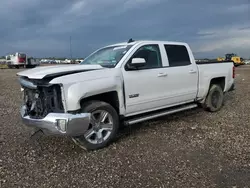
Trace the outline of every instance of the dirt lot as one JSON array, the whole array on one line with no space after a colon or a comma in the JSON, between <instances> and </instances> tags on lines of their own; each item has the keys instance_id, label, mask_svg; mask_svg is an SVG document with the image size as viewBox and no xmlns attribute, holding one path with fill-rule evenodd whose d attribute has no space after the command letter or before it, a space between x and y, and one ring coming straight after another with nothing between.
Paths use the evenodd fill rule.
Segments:
<instances>
[{"instance_id":1,"label":"dirt lot","mask_svg":"<svg viewBox=\"0 0 250 188\"><path fill-rule=\"evenodd\" d=\"M236 69L237 76L236 83L237 90L227 95L224 108L219 113L211 113L205 112L201 109L197 109L133 126L121 131L118 141L109 147L102 150L87 153L75 146L68 138L42 137L37 141L30 140L30 130L21 124L19 113L20 89L15 74L18 70L0 70L0 86L1 90L0 101L0 126L1 130L0 141L0 173L1 187L74 187L183 187L250 187L250 85L250 66L243 66Z\"/></svg>"}]
</instances>

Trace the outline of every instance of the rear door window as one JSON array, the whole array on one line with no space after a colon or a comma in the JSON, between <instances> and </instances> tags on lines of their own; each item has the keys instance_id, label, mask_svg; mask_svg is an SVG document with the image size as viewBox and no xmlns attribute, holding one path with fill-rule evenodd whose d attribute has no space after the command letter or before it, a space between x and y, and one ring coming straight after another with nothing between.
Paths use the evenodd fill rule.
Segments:
<instances>
[{"instance_id":1,"label":"rear door window","mask_svg":"<svg viewBox=\"0 0 250 188\"><path fill-rule=\"evenodd\" d=\"M167 53L168 58L169 62L169 66L171 67L182 66L186 66L191 64L191 63L190 59L189 54L186 47L182 45L175 45L167 44L169 45L164 45L166 53Z\"/></svg>"}]
</instances>

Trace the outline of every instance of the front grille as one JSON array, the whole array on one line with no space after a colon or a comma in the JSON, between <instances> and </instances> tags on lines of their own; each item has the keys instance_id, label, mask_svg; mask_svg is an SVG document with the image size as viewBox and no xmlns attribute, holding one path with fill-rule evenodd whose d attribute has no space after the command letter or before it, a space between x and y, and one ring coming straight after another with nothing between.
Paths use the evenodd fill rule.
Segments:
<instances>
[{"instance_id":1,"label":"front grille","mask_svg":"<svg viewBox=\"0 0 250 188\"><path fill-rule=\"evenodd\" d=\"M26 105L27 109L26 113L31 117L36 119L40 119L45 117L48 113L53 113L51 112L58 113L63 113L64 111L62 100L61 89L59 85L54 85L50 86L39 86L35 89L30 89L26 87L23 88L23 101L24 105Z\"/></svg>"}]
</instances>

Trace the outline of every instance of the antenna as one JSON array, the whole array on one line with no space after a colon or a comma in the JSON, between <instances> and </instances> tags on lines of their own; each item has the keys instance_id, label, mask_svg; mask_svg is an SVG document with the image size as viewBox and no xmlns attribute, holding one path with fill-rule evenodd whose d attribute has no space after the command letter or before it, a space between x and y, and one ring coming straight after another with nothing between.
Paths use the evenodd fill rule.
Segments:
<instances>
[{"instance_id":1,"label":"antenna","mask_svg":"<svg viewBox=\"0 0 250 188\"><path fill-rule=\"evenodd\" d=\"M134 42L134 41L131 37L128 42L129 43Z\"/></svg>"},{"instance_id":2,"label":"antenna","mask_svg":"<svg viewBox=\"0 0 250 188\"><path fill-rule=\"evenodd\" d=\"M70 38L70 55L72 61L72 48L71 39L71 35Z\"/></svg>"}]
</instances>

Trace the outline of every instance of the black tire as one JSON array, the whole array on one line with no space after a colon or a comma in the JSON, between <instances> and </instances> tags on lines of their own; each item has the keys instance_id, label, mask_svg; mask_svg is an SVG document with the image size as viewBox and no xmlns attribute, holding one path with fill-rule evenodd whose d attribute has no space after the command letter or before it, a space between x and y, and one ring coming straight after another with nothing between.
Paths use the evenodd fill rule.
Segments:
<instances>
[{"instance_id":1,"label":"black tire","mask_svg":"<svg viewBox=\"0 0 250 188\"><path fill-rule=\"evenodd\" d=\"M204 104L203 105L204 109L211 112L216 112L220 110L223 105L224 99L224 94L222 89L221 86L220 86L216 84L212 84L210 88Z\"/></svg>"},{"instance_id":2,"label":"black tire","mask_svg":"<svg viewBox=\"0 0 250 188\"><path fill-rule=\"evenodd\" d=\"M89 150L95 150L103 148L109 145L116 137L119 127L119 117L115 109L109 104L105 102L94 100L93 101L89 101L83 104L81 110L84 114L84 112L88 112L92 114L98 111L104 111L108 112L108 114L112 116L113 126L112 130L111 130L107 139L101 143L96 143L94 144L90 142L86 139L84 135L73 137L72 138L72 139L74 142L76 144L82 148L82 149ZM93 128L93 127L90 123L90 125L89 129Z\"/></svg>"}]
</instances>

